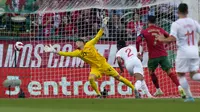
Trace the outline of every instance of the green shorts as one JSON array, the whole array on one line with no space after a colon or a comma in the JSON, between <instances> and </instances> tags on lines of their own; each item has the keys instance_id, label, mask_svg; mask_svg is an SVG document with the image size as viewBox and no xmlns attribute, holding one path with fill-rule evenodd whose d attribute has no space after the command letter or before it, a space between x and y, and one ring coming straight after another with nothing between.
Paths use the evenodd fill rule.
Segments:
<instances>
[{"instance_id":1,"label":"green shorts","mask_svg":"<svg viewBox=\"0 0 200 112\"><path fill-rule=\"evenodd\" d=\"M168 71L172 68L172 67L169 61L167 56L165 56L163 57L156 58L150 59L149 58L148 65L149 70L154 72L155 70L158 66L159 64L163 70L167 72Z\"/></svg>"}]
</instances>

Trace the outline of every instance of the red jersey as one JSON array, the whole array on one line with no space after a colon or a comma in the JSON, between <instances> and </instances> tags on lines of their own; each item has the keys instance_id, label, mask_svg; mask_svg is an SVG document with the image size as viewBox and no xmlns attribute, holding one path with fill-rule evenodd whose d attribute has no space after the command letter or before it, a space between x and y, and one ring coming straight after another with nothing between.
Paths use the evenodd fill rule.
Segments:
<instances>
[{"instance_id":1,"label":"red jersey","mask_svg":"<svg viewBox=\"0 0 200 112\"><path fill-rule=\"evenodd\" d=\"M164 35L166 37L170 36L169 35L166 31L159 27L155 25L152 25L150 26L146 29L142 31L140 35L138 37L136 43L137 50L139 53L139 47L142 41L142 37L143 38L146 40L149 53L149 57L150 59L155 58L161 57L163 56L167 56L167 53L165 47L163 43L159 41L156 41L155 38L154 34L158 34L160 33Z\"/></svg>"}]
</instances>

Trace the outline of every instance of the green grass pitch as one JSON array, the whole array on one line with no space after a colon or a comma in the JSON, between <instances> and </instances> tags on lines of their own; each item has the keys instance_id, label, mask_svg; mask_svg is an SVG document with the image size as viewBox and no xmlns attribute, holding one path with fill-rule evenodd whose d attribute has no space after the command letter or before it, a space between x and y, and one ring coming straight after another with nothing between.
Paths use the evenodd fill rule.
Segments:
<instances>
[{"instance_id":1,"label":"green grass pitch","mask_svg":"<svg viewBox=\"0 0 200 112\"><path fill-rule=\"evenodd\" d=\"M200 99L196 99L196 101L195 102L185 103L180 99L137 99L139 100L133 99L0 99L0 112L199 112L200 110Z\"/></svg>"}]
</instances>

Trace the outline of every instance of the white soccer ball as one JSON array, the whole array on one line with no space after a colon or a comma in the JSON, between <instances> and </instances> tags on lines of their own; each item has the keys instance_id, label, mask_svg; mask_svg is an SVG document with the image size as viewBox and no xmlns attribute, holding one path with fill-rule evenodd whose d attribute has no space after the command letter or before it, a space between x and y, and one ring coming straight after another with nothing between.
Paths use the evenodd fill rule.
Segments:
<instances>
[{"instance_id":1,"label":"white soccer ball","mask_svg":"<svg viewBox=\"0 0 200 112\"><path fill-rule=\"evenodd\" d=\"M14 49L18 51L22 50L22 49L24 45L22 42L16 42L14 48L16 48Z\"/></svg>"}]
</instances>

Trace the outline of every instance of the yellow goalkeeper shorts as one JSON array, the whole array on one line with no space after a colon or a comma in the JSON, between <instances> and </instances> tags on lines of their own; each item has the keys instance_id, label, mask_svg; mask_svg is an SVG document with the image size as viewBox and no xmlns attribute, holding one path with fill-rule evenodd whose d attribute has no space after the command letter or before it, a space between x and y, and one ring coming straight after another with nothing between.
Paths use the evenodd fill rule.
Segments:
<instances>
[{"instance_id":1,"label":"yellow goalkeeper shorts","mask_svg":"<svg viewBox=\"0 0 200 112\"><path fill-rule=\"evenodd\" d=\"M92 74L96 76L97 78L101 78L103 74L106 75L110 76L115 77L119 75L117 71L109 64L107 62L103 64L102 65L102 66L98 68L96 67L91 67L91 71L90 74Z\"/></svg>"}]
</instances>

